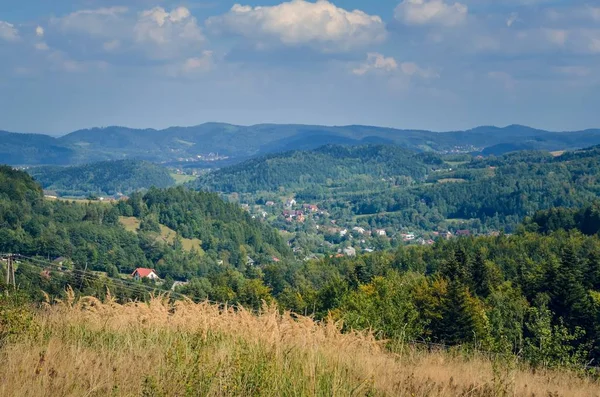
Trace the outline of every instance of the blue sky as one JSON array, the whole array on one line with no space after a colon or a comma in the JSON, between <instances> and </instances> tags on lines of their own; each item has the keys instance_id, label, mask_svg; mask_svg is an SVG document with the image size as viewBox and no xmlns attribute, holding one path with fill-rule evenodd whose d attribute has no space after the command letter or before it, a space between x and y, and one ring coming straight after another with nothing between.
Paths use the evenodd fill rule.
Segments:
<instances>
[{"instance_id":1,"label":"blue sky","mask_svg":"<svg viewBox=\"0 0 600 397\"><path fill-rule=\"evenodd\" d=\"M60 134L81 128L112 125L161 128L174 125L193 125L211 121L251 124L271 122L338 125L361 124L440 130L466 129L479 125L524 124L556 131L600 127L600 3L596 0L405 0L263 1L79 0L1 0L0 13L0 130Z\"/></svg>"}]
</instances>

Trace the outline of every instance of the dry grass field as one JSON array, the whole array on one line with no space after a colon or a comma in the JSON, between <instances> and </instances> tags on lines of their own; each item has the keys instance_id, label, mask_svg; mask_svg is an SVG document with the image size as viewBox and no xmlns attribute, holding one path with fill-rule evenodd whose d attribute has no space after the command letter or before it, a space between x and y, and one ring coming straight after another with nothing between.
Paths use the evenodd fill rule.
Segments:
<instances>
[{"instance_id":1,"label":"dry grass field","mask_svg":"<svg viewBox=\"0 0 600 397\"><path fill-rule=\"evenodd\" d=\"M310 319L280 313L273 307L267 307L258 315L246 311L228 309L207 303L177 302L173 304L164 299L156 298L149 302L120 305L111 300L101 302L94 298L71 299L40 309L33 317L35 325L0 347L0 396L331 396L470 396L577 397L600 396L600 384L564 371L530 371L506 362L496 363L482 357L453 355L443 352L421 352L408 347L400 354L392 354L367 333L341 333L339 323L317 323Z\"/></svg>"}]
</instances>

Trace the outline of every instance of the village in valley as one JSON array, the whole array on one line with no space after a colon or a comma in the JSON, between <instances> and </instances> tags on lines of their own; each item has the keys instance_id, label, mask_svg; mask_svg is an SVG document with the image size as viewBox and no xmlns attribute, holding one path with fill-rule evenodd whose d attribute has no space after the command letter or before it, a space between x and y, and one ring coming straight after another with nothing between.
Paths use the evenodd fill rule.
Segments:
<instances>
[{"instance_id":1,"label":"village in valley","mask_svg":"<svg viewBox=\"0 0 600 397\"><path fill-rule=\"evenodd\" d=\"M343 219L336 218L327 210L316 204L308 202L301 202L293 197L283 198L268 200L257 200L258 204L240 203L241 207L250 214L252 218L267 222L278 228L281 234L288 240L288 244L299 259L308 260L324 257L351 257L364 253L370 253L383 250L400 245L433 245L437 239L449 239L459 237L466 237L478 234L468 229L441 229L437 231L415 231L403 228L385 227L373 227L369 222L354 216L350 216ZM229 198L239 202L240 198L236 193ZM487 235L498 236L500 232L491 232Z\"/></svg>"}]
</instances>

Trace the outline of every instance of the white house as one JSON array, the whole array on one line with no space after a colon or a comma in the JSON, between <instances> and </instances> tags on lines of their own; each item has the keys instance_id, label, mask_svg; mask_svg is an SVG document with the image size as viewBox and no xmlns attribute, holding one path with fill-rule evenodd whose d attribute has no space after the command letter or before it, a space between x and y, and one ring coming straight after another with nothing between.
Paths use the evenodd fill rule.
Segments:
<instances>
[{"instance_id":1,"label":"white house","mask_svg":"<svg viewBox=\"0 0 600 397\"><path fill-rule=\"evenodd\" d=\"M132 277L136 280L140 280L146 278L152 280L158 280L160 279L155 270L154 269L142 268L138 268L132 273Z\"/></svg>"},{"instance_id":2,"label":"white house","mask_svg":"<svg viewBox=\"0 0 600 397\"><path fill-rule=\"evenodd\" d=\"M343 252L346 256L352 257L356 256L356 252L355 248L351 247L348 247L344 249Z\"/></svg>"},{"instance_id":3,"label":"white house","mask_svg":"<svg viewBox=\"0 0 600 397\"><path fill-rule=\"evenodd\" d=\"M380 236L385 237L387 234L385 230L383 229L377 229L375 232L377 236Z\"/></svg>"}]
</instances>

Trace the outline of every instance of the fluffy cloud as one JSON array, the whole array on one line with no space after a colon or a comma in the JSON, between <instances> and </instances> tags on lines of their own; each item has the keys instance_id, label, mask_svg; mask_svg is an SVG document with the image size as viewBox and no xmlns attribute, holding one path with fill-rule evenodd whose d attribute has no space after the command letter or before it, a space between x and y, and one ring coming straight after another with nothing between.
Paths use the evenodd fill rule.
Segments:
<instances>
[{"instance_id":1,"label":"fluffy cloud","mask_svg":"<svg viewBox=\"0 0 600 397\"><path fill-rule=\"evenodd\" d=\"M157 7L142 12L134 28L136 42L149 42L160 46L167 45L178 45L179 42L204 42L204 37L195 19L187 8L183 7L176 8L170 12L161 7Z\"/></svg>"},{"instance_id":2,"label":"fluffy cloud","mask_svg":"<svg viewBox=\"0 0 600 397\"><path fill-rule=\"evenodd\" d=\"M398 64L396 60L392 57L386 57L382 54L378 53L367 53L367 60L357 68L353 70L353 73L357 75L364 75L370 72L378 71L389 72L398 70Z\"/></svg>"},{"instance_id":3,"label":"fluffy cloud","mask_svg":"<svg viewBox=\"0 0 600 397\"><path fill-rule=\"evenodd\" d=\"M83 33L93 37L102 38L108 38L124 34L127 29L127 22L125 18L129 8L123 7L110 7L91 10L83 10L77 11L60 18L53 18L51 21L52 24L59 27L63 32L79 33Z\"/></svg>"},{"instance_id":4,"label":"fluffy cloud","mask_svg":"<svg viewBox=\"0 0 600 397\"><path fill-rule=\"evenodd\" d=\"M215 65L213 53L214 52L206 50L202 52L201 56L188 58L181 63L170 65L167 69L167 74L173 77L193 77L207 73L213 69Z\"/></svg>"},{"instance_id":5,"label":"fluffy cloud","mask_svg":"<svg viewBox=\"0 0 600 397\"><path fill-rule=\"evenodd\" d=\"M241 36L255 41L264 46L274 41L287 46L307 46L328 52L343 51L366 46L383 41L387 35L385 25L380 17L369 15L360 10L348 11L338 7L326 0L319 0L315 3L302 0L293 0L274 6L256 7L246 6L235 4L228 13L208 19L207 24L212 31L219 33L227 33Z\"/></svg>"},{"instance_id":6,"label":"fluffy cloud","mask_svg":"<svg viewBox=\"0 0 600 397\"><path fill-rule=\"evenodd\" d=\"M40 26L37 26L35 30L36 36L39 37L43 37L45 33L44 28Z\"/></svg>"},{"instance_id":7,"label":"fluffy cloud","mask_svg":"<svg viewBox=\"0 0 600 397\"><path fill-rule=\"evenodd\" d=\"M417 64L413 62L407 62L399 63L394 57L387 57L380 53L368 53L366 61L356 68L352 70L353 74L361 76L371 73L396 74L402 74L409 77L420 77L426 79L439 77L439 74L432 70L422 68Z\"/></svg>"},{"instance_id":8,"label":"fluffy cloud","mask_svg":"<svg viewBox=\"0 0 600 397\"><path fill-rule=\"evenodd\" d=\"M1 21L0 22L0 39L2 39L8 41L15 41L19 39L19 36L18 31L14 26L14 25L7 22Z\"/></svg>"},{"instance_id":9,"label":"fluffy cloud","mask_svg":"<svg viewBox=\"0 0 600 397\"><path fill-rule=\"evenodd\" d=\"M439 25L447 27L451 27L459 25L465 22L468 12L468 7L462 3L456 2L452 4L447 3L443 0L403 0L395 10L395 18L402 23L409 25Z\"/></svg>"},{"instance_id":10,"label":"fluffy cloud","mask_svg":"<svg viewBox=\"0 0 600 397\"><path fill-rule=\"evenodd\" d=\"M163 60L177 60L200 52L205 39L196 19L186 7L175 8L169 11L161 7L157 7L135 13L124 7L111 7L91 10L82 10L72 13L61 18L52 18L51 23L59 28L64 34L78 34L77 39L82 40L91 38L96 40L96 48L109 52L114 52L120 49L143 53L149 58Z\"/></svg>"}]
</instances>

